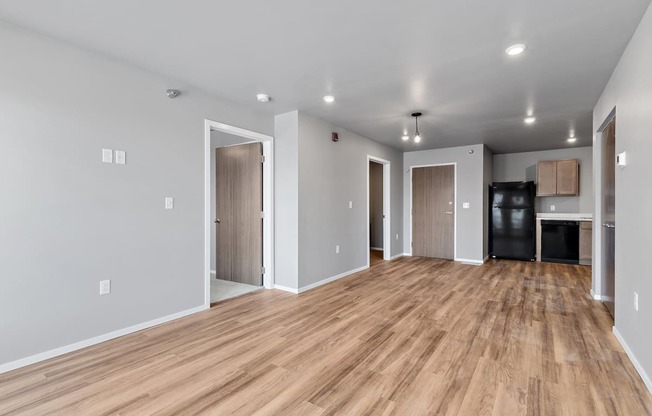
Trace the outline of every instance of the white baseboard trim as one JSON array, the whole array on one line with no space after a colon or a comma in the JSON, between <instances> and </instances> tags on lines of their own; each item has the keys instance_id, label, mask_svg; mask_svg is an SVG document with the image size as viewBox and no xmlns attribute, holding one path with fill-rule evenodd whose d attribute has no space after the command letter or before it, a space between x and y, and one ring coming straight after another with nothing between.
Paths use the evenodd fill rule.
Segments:
<instances>
[{"instance_id":1,"label":"white baseboard trim","mask_svg":"<svg viewBox=\"0 0 652 416\"><path fill-rule=\"evenodd\" d=\"M591 297L596 300L599 301L608 301L609 299L609 297L607 296L597 295L591 288L590 293Z\"/></svg>"},{"instance_id":2,"label":"white baseboard trim","mask_svg":"<svg viewBox=\"0 0 652 416\"><path fill-rule=\"evenodd\" d=\"M383 248L375 247L370 247L371 250L378 251L383 251Z\"/></svg>"},{"instance_id":3,"label":"white baseboard trim","mask_svg":"<svg viewBox=\"0 0 652 416\"><path fill-rule=\"evenodd\" d=\"M71 344L40 353L24 358L0 365L0 374L56 357L107 341L113 339L136 332L187 316L196 313L209 309L203 305L200 306L135 325Z\"/></svg>"},{"instance_id":4,"label":"white baseboard trim","mask_svg":"<svg viewBox=\"0 0 652 416\"><path fill-rule=\"evenodd\" d=\"M484 261L482 260L467 259L455 258L454 261L463 263L467 263L473 265L480 265L484 264Z\"/></svg>"},{"instance_id":5,"label":"white baseboard trim","mask_svg":"<svg viewBox=\"0 0 652 416\"><path fill-rule=\"evenodd\" d=\"M613 327L613 332L615 336L618 340L643 381L649 391L652 393L652 381L641 365L616 327Z\"/></svg>"},{"instance_id":6,"label":"white baseboard trim","mask_svg":"<svg viewBox=\"0 0 652 416\"><path fill-rule=\"evenodd\" d=\"M490 256L488 255L484 258L483 263L486 263L488 260Z\"/></svg>"},{"instance_id":7,"label":"white baseboard trim","mask_svg":"<svg viewBox=\"0 0 652 416\"><path fill-rule=\"evenodd\" d=\"M367 269L370 267L367 265L361 267L339 274L335 276L330 277L309 285L299 288L299 293L302 293L320 286L331 282L359 272Z\"/></svg>"},{"instance_id":8,"label":"white baseboard trim","mask_svg":"<svg viewBox=\"0 0 652 416\"><path fill-rule=\"evenodd\" d=\"M275 289L291 293L296 294L300 293L298 289L274 284L274 289Z\"/></svg>"},{"instance_id":9,"label":"white baseboard trim","mask_svg":"<svg viewBox=\"0 0 652 416\"><path fill-rule=\"evenodd\" d=\"M396 255L395 255L390 258L390 260L394 260L398 258L410 256L410 254L406 253L401 253Z\"/></svg>"}]
</instances>

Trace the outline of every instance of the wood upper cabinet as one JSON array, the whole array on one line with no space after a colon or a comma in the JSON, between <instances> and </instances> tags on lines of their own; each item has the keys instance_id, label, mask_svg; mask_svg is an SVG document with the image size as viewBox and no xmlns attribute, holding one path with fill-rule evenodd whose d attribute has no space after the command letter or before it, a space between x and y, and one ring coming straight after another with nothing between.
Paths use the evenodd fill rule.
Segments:
<instances>
[{"instance_id":1,"label":"wood upper cabinet","mask_svg":"<svg viewBox=\"0 0 652 416\"><path fill-rule=\"evenodd\" d=\"M579 167L578 160L543 161L537 163L537 196L575 196L579 195Z\"/></svg>"}]
</instances>

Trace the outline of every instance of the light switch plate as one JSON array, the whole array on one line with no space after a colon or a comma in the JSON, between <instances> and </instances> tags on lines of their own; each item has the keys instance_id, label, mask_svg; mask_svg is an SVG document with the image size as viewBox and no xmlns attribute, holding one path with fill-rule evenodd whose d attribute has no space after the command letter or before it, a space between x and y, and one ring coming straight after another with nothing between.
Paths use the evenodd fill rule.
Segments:
<instances>
[{"instance_id":1,"label":"light switch plate","mask_svg":"<svg viewBox=\"0 0 652 416\"><path fill-rule=\"evenodd\" d=\"M165 200L165 209L168 210L174 209L174 198L172 197L166 197Z\"/></svg>"},{"instance_id":2,"label":"light switch plate","mask_svg":"<svg viewBox=\"0 0 652 416\"><path fill-rule=\"evenodd\" d=\"M556 206L554 205L550 205L550 211L553 212L556 210Z\"/></svg>"},{"instance_id":3,"label":"light switch plate","mask_svg":"<svg viewBox=\"0 0 652 416\"><path fill-rule=\"evenodd\" d=\"M621 167L625 167L627 164L626 152L621 152L623 153L619 153L616 158L617 166Z\"/></svg>"},{"instance_id":4,"label":"light switch plate","mask_svg":"<svg viewBox=\"0 0 652 416\"><path fill-rule=\"evenodd\" d=\"M353 202L351 201L349 201L349 208L352 209L353 207Z\"/></svg>"},{"instance_id":5,"label":"light switch plate","mask_svg":"<svg viewBox=\"0 0 652 416\"><path fill-rule=\"evenodd\" d=\"M102 149L102 162L105 163L113 163L113 153L112 149Z\"/></svg>"},{"instance_id":6,"label":"light switch plate","mask_svg":"<svg viewBox=\"0 0 652 416\"><path fill-rule=\"evenodd\" d=\"M336 245L335 251L337 255L340 251L340 246L338 245Z\"/></svg>"},{"instance_id":7,"label":"light switch plate","mask_svg":"<svg viewBox=\"0 0 652 416\"><path fill-rule=\"evenodd\" d=\"M126 153L125 151L117 150L115 152L115 163L118 164L126 164Z\"/></svg>"},{"instance_id":8,"label":"light switch plate","mask_svg":"<svg viewBox=\"0 0 652 416\"><path fill-rule=\"evenodd\" d=\"M463 208L465 209L469 209L470 207L470 203L468 202L463 202Z\"/></svg>"},{"instance_id":9,"label":"light switch plate","mask_svg":"<svg viewBox=\"0 0 652 416\"><path fill-rule=\"evenodd\" d=\"M100 281L100 295L102 295L109 294L111 291L111 281L109 280L102 280L104 281Z\"/></svg>"}]
</instances>

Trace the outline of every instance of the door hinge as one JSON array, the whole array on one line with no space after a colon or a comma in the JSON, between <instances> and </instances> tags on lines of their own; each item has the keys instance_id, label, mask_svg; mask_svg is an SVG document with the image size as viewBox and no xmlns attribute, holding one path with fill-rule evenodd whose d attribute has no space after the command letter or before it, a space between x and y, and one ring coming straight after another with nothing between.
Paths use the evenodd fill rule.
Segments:
<instances>
[{"instance_id":1,"label":"door hinge","mask_svg":"<svg viewBox=\"0 0 652 416\"><path fill-rule=\"evenodd\" d=\"M264 219L265 218L265 214L264 211L261 211L260 215L261 219Z\"/></svg>"},{"instance_id":2,"label":"door hinge","mask_svg":"<svg viewBox=\"0 0 652 416\"><path fill-rule=\"evenodd\" d=\"M265 155L261 155L261 163L265 163Z\"/></svg>"},{"instance_id":3,"label":"door hinge","mask_svg":"<svg viewBox=\"0 0 652 416\"><path fill-rule=\"evenodd\" d=\"M265 274L265 268L263 265L261 268L261 274Z\"/></svg>"}]
</instances>

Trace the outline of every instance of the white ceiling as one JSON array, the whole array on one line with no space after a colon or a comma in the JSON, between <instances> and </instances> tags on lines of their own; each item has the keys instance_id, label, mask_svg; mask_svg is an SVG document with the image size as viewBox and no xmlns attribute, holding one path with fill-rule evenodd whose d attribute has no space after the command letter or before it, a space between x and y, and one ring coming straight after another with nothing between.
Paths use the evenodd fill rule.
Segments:
<instances>
[{"instance_id":1,"label":"white ceiling","mask_svg":"<svg viewBox=\"0 0 652 416\"><path fill-rule=\"evenodd\" d=\"M296 109L311 113L365 136L406 151L485 143L497 153L563 148L570 129L574 128L579 139L575 146L591 145L591 111L650 0L423 0L336 0L326 1L286 0L215 1L205 0L115 0L109 1L67 0L0 0L0 19L13 23L153 71L272 115ZM419 145L400 142L404 129L413 134L414 125L409 114L416 109L424 112L420 125L424 141ZM521 42L529 45L525 54L510 58L503 52L508 45ZM258 104L254 96L261 91L273 96L272 103ZM530 108L538 119L534 125L526 126L521 122ZM328 106L321 98L324 94L336 95L336 102Z\"/></svg>"}]
</instances>

